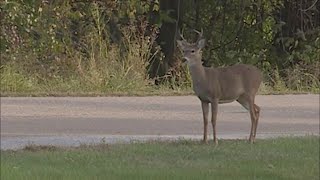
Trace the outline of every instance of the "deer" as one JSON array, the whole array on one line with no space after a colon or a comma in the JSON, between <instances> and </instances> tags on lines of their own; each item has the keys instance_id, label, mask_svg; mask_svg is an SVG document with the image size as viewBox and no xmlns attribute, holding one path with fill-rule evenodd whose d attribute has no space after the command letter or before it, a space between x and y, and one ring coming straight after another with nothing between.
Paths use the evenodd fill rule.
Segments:
<instances>
[{"instance_id":1,"label":"deer","mask_svg":"<svg viewBox=\"0 0 320 180\"><path fill-rule=\"evenodd\" d=\"M203 142L208 145L207 134L208 126L209 104L211 104L211 121L213 132L213 140L216 145L218 144L218 140L216 136L216 124L218 108L218 104L229 103L236 101L242 105L249 112L251 120L251 129L249 139L250 144L255 142L256 133L257 129L260 112L260 107L255 104L255 97L262 81L262 73L258 68L252 65L244 64L238 64L222 67L204 67L202 64L202 50L205 46L205 38L203 38L203 31L201 28L201 32L194 30L199 36L195 43L189 43L184 39L183 34L179 33L182 40L177 40L177 45L181 52L183 61L187 63L191 75L194 93L200 99L203 117Z\"/></svg>"}]
</instances>

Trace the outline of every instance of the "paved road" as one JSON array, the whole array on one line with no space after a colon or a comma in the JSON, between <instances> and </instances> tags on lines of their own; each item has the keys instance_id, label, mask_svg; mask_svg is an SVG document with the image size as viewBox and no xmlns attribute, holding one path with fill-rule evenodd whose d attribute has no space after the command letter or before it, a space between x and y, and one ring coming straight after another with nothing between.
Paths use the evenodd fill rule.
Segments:
<instances>
[{"instance_id":1,"label":"paved road","mask_svg":"<svg viewBox=\"0 0 320 180\"><path fill-rule=\"evenodd\" d=\"M122 141L157 139L172 139L181 138L200 139L202 132L202 114L199 100L193 96L161 97L156 96L152 97L45 97L41 98L27 97L1 97L1 149L9 149L20 148L28 144L78 145L82 143L95 143L102 140L110 143ZM272 137L282 135L294 135L319 134L319 95L271 95L269 96L257 96L256 103L262 108L258 129L257 138ZM250 130L250 121L248 112L238 104L239 103L220 104L217 123L217 132L218 138L247 138Z\"/></svg>"}]
</instances>

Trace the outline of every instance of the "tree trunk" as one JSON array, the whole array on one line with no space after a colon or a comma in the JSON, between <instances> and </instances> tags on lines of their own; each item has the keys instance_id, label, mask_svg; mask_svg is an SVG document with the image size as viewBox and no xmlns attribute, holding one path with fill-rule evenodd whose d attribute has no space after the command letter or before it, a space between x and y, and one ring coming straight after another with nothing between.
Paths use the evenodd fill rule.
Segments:
<instances>
[{"instance_id":1,"label":"tree trunk","mask_svg":"<svg viewBox=\"0 0 320 180\"><path fill-rule=\"evenodd\" d=\"M176 49L176 43L175 45L176 40L177 30L179 29L181 14L182 0L160 0L160 11L165 13L168 12L168 16L175 21L163 21L160 29L160 33L157 39L157 42L160 46L165 57L161 62L158 58L154 63L153 61L153 67L151 67L152 71L151 73L151 77L160 76L164 76L170 67L171 67L175 64L177 60L174 56Z\"/></svg>"}]
</instances>

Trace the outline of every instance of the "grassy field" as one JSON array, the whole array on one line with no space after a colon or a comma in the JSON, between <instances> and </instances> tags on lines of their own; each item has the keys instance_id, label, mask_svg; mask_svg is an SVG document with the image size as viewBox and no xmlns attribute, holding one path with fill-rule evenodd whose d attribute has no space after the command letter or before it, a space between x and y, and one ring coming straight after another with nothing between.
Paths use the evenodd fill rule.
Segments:
<instances>
[{"instance_id":1,"label":"grassy field","mask_svg":"<svg viewBox=\"0 0 320 180\"><path fill-rule=\"evenodd\" d=\"M1 151L1 179L77 179L181 179L286 179L306 179L310 180L315 179L319 179L319 136L307 136L305 137L292 137L262 140L258 140L257 143L252 145L242 140L222 140L217 147L212 144L206 145L193 141L182 140L174 142L155 142L111 145L103 144L95 146L83 146L76 148L41 147L33 146L17 151Z\"/></svg>"}]
</instances>

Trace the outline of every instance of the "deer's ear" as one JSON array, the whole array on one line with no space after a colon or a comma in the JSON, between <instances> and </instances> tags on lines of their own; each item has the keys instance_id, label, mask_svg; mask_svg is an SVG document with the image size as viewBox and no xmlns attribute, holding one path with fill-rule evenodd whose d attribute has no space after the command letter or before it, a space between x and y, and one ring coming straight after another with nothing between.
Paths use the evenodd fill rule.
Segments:
<instances>
[{"instance_id":1,"label":"deer's ear","mask_svg":"<svg viewBox=\"0 0 320 180\"><path fill-rule=\"evenodd\" d=\"M201 49L204 48L205 44L205 39L202 39L198 41L197 46L200 50Z\"/></svg>"},{"instance_id":2,"label":"deer's ear","mask_svg":"<svg viewBox=\"0 0 320 180\"><path fill-rule=\"evenodd\" d=\"M177 40L177 44L179 49L182 49L184 45L184 42L180 40Z\"/></svg>"}]
</instances>

